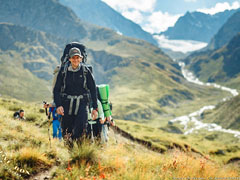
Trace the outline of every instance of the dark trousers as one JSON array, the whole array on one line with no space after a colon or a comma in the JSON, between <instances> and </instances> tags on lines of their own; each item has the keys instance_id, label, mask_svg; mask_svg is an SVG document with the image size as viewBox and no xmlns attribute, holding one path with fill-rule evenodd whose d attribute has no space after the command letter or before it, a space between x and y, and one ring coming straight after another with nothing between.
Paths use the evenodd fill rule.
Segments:
<instances>
[{"instance_id":1,"label":"dark trousers","mask_svg":"<svg viewBox=\"0 0 240 180\"><path fill-rule=\"evenodd\" d=\"M96 137L98 138L96 139L100 139L101 137L102 128L102 124L100 122L98 118L96 121L96 122L97 123L92 125L92 129L91 130L91 125L88 125L87 129L88 133L88 136L91 137L91 131L93 131L93 136Z\"/></svg>"},{"instance_id":2,"label":"dark trousers","mask_svg":"<svg viewBox=\"0 0 240 180\"><path fill-rule=\"evenodd\" d=\"M88 112L87 111L87 103L85 102L81 102L79 107L77 115L74 114L76 105L76 101L74 101L73 106L72 114L70 115L69 116L69 111L70 101L65 101L63 104L64 111L64 115L62 118L62 125L61 123L63 137L66 139L66 138L70 138L73 140L75 140L85 136L87 127Z\"/></svg>"}]
</instances>

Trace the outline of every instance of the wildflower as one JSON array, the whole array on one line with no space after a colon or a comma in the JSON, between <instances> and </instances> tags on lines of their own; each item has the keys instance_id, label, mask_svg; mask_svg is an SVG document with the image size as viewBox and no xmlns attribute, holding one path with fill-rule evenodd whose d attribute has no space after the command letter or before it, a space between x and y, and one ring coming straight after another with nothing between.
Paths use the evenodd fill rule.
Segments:
<instances>
[{"instance_id":1,"label":"wildflower","mask_svg":"<svg viewBox=\"0 0 240 180\"><path fill-rule=\"evenodd\" d=\"M68 160L68 165L67 170L69 171L73 170L72 169L70 165L70 162Z\"/></svg>"},{"instance_id":2,"label":"wildflower","mask_svg":"<svg viewBox=\"0 0 240 180\"><path fill-rule=\"evenodd\" d=\"M106 177L104 173L101 173L99 177L102 179L105 179Z\"/></svg>"}]
</instances>

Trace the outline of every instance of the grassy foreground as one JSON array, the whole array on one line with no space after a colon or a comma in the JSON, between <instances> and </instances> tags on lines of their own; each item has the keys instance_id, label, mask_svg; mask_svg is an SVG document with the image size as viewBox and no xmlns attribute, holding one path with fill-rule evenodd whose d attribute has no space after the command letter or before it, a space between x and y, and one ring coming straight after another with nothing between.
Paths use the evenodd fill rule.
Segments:
<instances>
[{"instance_id":1,"label":"grassy foreground","mask_svg":"<svg viewBox=\"0 0 240 180\"><path fill-rule=\"evenodd\" d=\"M65 147L62 141L55 140L51 140L51 149L49 144L46 118L44 112L40 105L20 102L21 101L0 98L0 156L0 179L27 179L45 170L50 170L51 179L68 180L82 179L83 180L106 179L117 180L122 179L126 180L167 179L187 178L187 177L208 179L217 177L222 178L239 177L240 173L237 165L232 163L227 165L218 161L212 160L210 156L202 156L187 149L181 150L174 148L171 149L164 146L167 150L162 154L154 152L142 146L132 142L118 135L110 134L110 141L108 145L99 146L85 141L80 145L75 145L71 152ZM182 138L181 142L175 136L171 137L171 134L161 131L162 136L158 136L159 140L167 143L190 143L190 141L186 142ZM13 112L21 107L26 110L26 121L13 120L12 116ZM128 123L129 130L136 127L137 124ZM146 131L141 132L146 136L152 136ZM123 121L117 121L117 123L123 126ZM140 124L138 128L143 128Z\"/></svg>"}]
</instances>

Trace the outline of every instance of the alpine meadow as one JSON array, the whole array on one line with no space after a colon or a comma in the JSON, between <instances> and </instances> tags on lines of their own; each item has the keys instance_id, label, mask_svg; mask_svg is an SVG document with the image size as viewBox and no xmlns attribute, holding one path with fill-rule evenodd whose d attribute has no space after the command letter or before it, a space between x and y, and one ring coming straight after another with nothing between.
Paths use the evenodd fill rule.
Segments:
<instances>
[{"instance_id":1,"label":"alpine meadow","mask_svg":"<svg viewBox=\"0 0 240 180\"><path fill-rule=\"evenodd\" d=\"M230 9L210 15L206 13L195 11L182 13L173 27L158 33L147 32L139 22L128 19L120 7L123 3L119 3L116 9L109 1L97 0L0 0L0 180L21 179L38 180L45 179L68 180L155 180L186 179L240 179L240 96L238 92L240 88L240 42L239 9ZM108 133L104 134L104 125L101 126L101 137L95 137L93 126L97 123L89 113L87 134L78 141L54 137L54 112L46 113L49 106L53 104L56 75L56 67L60 65L59 74L63 68L63 56L66 45L73 42L78 42L86 47L87 59L86 64L90 67L98 89L98 100L102 105L107 124ZM169 48L161 48L155 36L164 36L171 42L180 40L189 43L207 43L206 47L190 52L177 52ZM106 96L108 100L104 102L98 87L109 86L109 91ZM70 106L77 108L77 102L81 106L84 100L71 99ZM112 120L108 122L105 109L108 105L111 110L111 116ZM19 112L24 109L24 118L13 117L14 112ZM60 123L59 128L63 127L62 117L56 114ZM146 21L149 14L140 10ZM103 143L103 135L107 136L107 141ZM185 3L196 3L200 1L189 2L178 0ZM76 72L68 66L67 71ZM160 0L155 0L155 6L158 2L165 3ZM71 56L70 50L69 60L72 64ZM91 111L89 102L87 111ZM130 7L131 12L137 7ZM80 52L79 57L84 53Z\"/></svg>"}]
</instances>

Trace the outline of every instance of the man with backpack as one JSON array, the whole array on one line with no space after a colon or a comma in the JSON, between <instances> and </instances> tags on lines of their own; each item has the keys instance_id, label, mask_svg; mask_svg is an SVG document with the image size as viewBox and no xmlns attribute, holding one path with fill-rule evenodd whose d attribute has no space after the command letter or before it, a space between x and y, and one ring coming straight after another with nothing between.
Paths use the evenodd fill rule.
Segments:
<instances>
[{"instance_id":1,"label":"man with backpack","mask_svg":"<svg viewBox=\"0 0 240 180\"><path fill-rule=\"evenodd\" d=\"M70 46L71 48L64 59L64 65L62 65L58 73L53 91L54 101L56 105L57 111L58 114L62 115L62 120L61 124L62 128L63 136L68 142L72 142L72 140L77 140L85 135L87 126L88 114L88 105L91 96L91 100L93 109L91 114L94 120L98 117L96 86L94 78L91 72L87 66L83 62L85 56L84 55L79 48ZM68 51L65 47L64 53Z\"/></svg>"},{"instance_id":2,"label":"man with backpack","mask_svg":"<svg viewBox=\"0 0 240 180\"><path fill-rule=\"evenodd\" d=\"M25 120L24 114L24 110L22 109L18 111L13 114L14 119Z\"/></svg>"},{"instance_id":3,"label":"man with backpack","mask_svg":"<svg viewBox=\"0 0 240 180\"><path fill-rule=\"evenodd\" d=\"M62 137L61 125L60 127L60 121L59 121L61 117L61 116L57 114L56 109L56 108L53 103L47 104L49 103L45 103L43 107L46 109L46 114L48 117L50 122L51 115L52 113L52 122L50 124L52 123L53 131L53 138L58 138L60 141ZM48 114L47 112L47 108L49 108Z\"/></svg>"}]
</instances>

